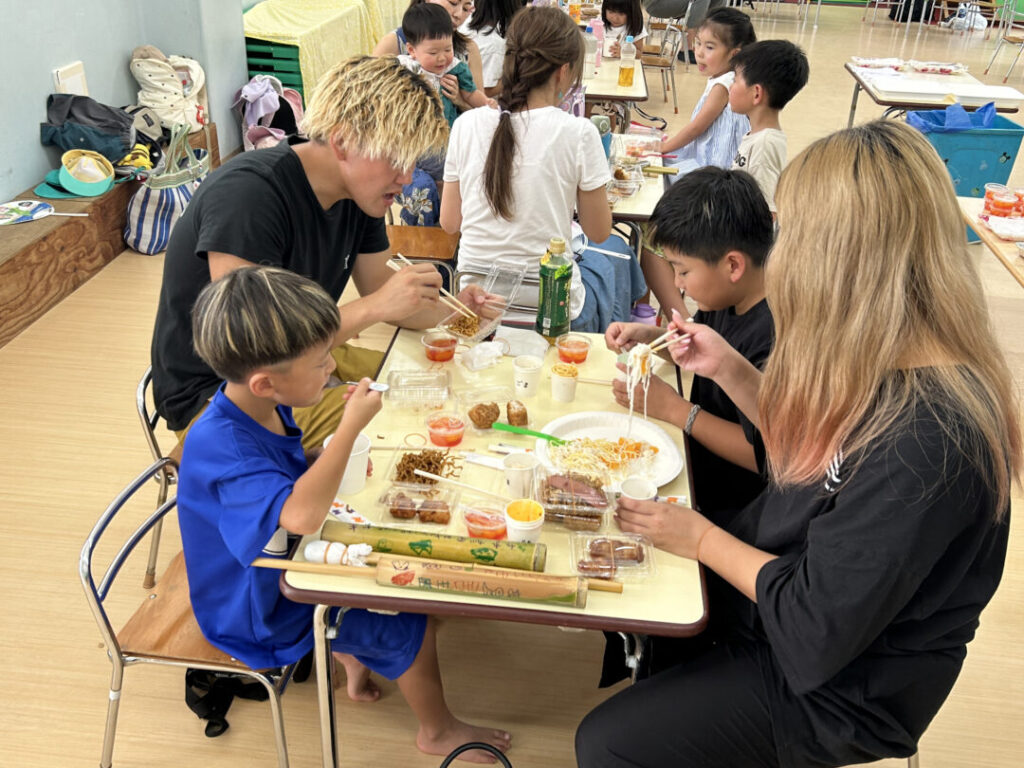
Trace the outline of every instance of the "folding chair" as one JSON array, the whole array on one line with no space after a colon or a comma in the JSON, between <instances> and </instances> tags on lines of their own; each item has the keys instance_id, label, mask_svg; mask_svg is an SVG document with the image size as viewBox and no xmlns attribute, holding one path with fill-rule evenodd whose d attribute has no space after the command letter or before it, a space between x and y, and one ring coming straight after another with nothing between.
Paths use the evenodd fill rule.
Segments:
<instances>
[{"instance_id":1,"label":"folding chair","mask_svg":"<svg viewBox=\"0 0 1024 768\"><path fill-rule=\"evenodd\" d=\"M130 534L103 572L97 587L93 562L94 553L108 527L137 492L150 481L171 470L173 463L169 458L160 458L122 490L97 521L84 544L80 554L79 573L86 597L102 636L113 668L109 693L107 714L100 768L110 768L125 667L140 663L199 669L248 677L261 684L267 691L272 712L279 767L288 768L288 759L280 697L291 676L294 665L269 672L254 670L210 645L203 636L191 608L183 555L178 553L153 590L120 631L115 633L105 607L105 602L124 563L148 532L176 506L176 498L164 501Z\"/></svg>"},{"instance_id":2,"label":"folding chair","mask_svg":"<svg viewBox=\"0 0 1024 768\"><path fill-rule=\"evenodd\" d=\"M1005 11L1005 21L991 59L983 74L988 74L1001 48L1004 43L1017 46L1017 51L1001 82L1006 83L1012 71L1024 50L1024 14L1009 8Z\"/></svg>"},{"instance_id":3,"label":"folding chair","mask_svg":"<svg viewBox=\"0 0 1024 768\"><path fill-rule=\"evenodd\" d=\"M685 40L685 35L679 27L671 25L667 25L662 32L660 45L656 54L645 53L640 57L645 70L654 70L660 73L663 89L663 98L667 103L667 93L670 88L670 79L673 96L673 105L675 114L678 114L677 92L674 79L677 56Z\"/></svg>"},{"instance_id":4,"label":"folding chair","mask_svg":"<svg viewBox=\"0 0 1024 768\"><path fill-rule=\"evenodd\" d=\"M137 411L144 430L144 434L154 462L165 456L156 439L156 427L160 417L155 408L149 409L152 398L152 366L145 371L137 386L136 399ZM159 484L157 507L162 506L167 499L169 486L177 484L177 467L180 461L180 445L171 451L172 462L154 479ZM148 559L143 584L144 588L148 589L154 587L156 565L162 531L162 519L155 524L153 529Z\"/></svg>"}]
</instances>

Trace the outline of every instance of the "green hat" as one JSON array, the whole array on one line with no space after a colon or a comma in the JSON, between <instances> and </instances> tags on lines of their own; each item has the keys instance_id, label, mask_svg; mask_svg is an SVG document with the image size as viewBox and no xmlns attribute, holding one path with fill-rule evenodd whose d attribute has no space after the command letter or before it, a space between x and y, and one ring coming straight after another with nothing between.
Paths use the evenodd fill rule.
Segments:
<instances>
[{"instance_id":1,"label":"green hat","mask_svg":"<svg viewBox=\"0 0 1024 768\"><path fill-rule=\"evenodd\" d=\"M35 189L36 194L48 198L93 197L105 194L114 184L114 170L110 162L100 154L92 151L75 149L67 152L62 155L60 168L47 174L43 183Z\"/></svg>"}]
</instances>

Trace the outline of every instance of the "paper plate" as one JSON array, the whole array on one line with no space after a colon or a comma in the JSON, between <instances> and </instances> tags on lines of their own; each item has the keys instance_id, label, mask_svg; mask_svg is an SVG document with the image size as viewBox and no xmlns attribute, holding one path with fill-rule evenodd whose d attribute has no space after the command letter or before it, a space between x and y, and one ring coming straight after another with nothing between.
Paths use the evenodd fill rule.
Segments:
<instances>
[{"instance_id":1,"label":"paper plate","mask_svg":"<svg viewBox=\"0 0 1024 768\"><path fill-rule=\"evenodd\" d=\"M659 448L648 473L650 480L660 487L674 480L683 469L683 457L679 448L663 428L634 414L631 428L629 415L624 413L594 412L581 412L562 416L541 427L539 431L567 440L586 437L615 440L628 434L631 439L643 440ZM550 468L555 468L548 454L549 442L538 438L536 443L535 452L540 461ZM612 483L612 490L618 490L618 480Z\"/></svg>"},{"instance_id":2,"label":"paper plate","mask_svg":"<svg viewBox=\"0 0 1024 768\"><path fill-rule=\"evenodd\" d=\"M55 211L51 204L35 200L20 200L0 204L0 225L18 224L36 220L50 215Z\"/></svg>"}]
</instances>

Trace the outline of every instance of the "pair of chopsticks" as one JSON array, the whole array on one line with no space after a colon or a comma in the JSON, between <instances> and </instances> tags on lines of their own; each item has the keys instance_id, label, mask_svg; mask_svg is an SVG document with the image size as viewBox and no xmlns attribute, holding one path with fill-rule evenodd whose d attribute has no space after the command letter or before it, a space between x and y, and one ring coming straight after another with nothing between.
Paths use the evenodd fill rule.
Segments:
<instances>
[{"instance_id":1,"label":"pair of chopsticks","mask_svg":"<svg viewBox=\"0 0 1024 768\"><path fill-rule=\"evenodd\" d=\"M441 302L455 311L471 319L478 317L471 309L458 300L459 299L443 288L441 288ZM386 265L395 272L400 271L402 267L397 264L393 260L389 260ZM412 266L412 262L399 253L394 256L406 266Z\"/></svg>"},{"instance_id":2,"label":"pair of chopsticks","mask_svg":"<svg viewBox=\"0 0 1024 768\"><path fill-rule=\"evenodd\" d=\"M427 471L419 469L414 469L414 473L418 476L436 481L442 483L458 487L501 500L507 503L513 500L505 495L486 490L482 488L427 472Z\"/></svg>"},{"instance_id":3,"label":"pair of chopsticks","mask_svg":"<svg viewBox=\"0 0 1024 768\"><path fill-rule=\"evenodd\" d=\"M680 336L671 337L676 333L676 329L671 329L664 334L653 341L650 345L650 352L654 353L665 349L672 344L691 339L691 334L684 334ZM692 322L692 318L687 319Z\"/></svg>"}]
</instances>

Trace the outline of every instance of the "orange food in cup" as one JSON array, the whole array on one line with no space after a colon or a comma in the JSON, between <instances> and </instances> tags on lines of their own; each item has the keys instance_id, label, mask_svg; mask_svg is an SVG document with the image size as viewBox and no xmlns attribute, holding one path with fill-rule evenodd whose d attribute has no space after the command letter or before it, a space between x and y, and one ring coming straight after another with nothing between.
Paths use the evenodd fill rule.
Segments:
<instances>
[{"instance_id":1,"label":"orange food in cup","mask_svg":"<svg viewBox=\"0 0 1024 768\"><path fill-rule=\"evenodd\" d=\"M560 360L565 363L583 363L587 358L590 346L590 342L586 339L575 335L567 334L558 338L556 343Z\"/></svg>"},{"instance_id":2,"label":"orange food in cup","mask_svg":"<svg viewBox=\"0 0 1024 768\"><path fill-rule=\"evenodd\" d=\"M541 519L543 515L543 509L539 503L530 499L523 499L515 501L509 503L506 508L506 513L510 518L523 523L530 523L535 522Z\"/></svg>"},{"instance_id":3,"label":"orange food in cup","mask_svg":"<svg viewBox=\"0 0 1024 768\"><path fill-rule=\"evenodd\" d=\"M468 510L464 513L464 518L468 533L471 537L497 540L506 538L507 532L504 516L480 510Z\"/></svg>"},{"instance_id":4,"label":"orange food in cup","mask_svg":"<svg viewBox=\"0 0 1024 768\"><path fill-rule=\"evenodd\" d=\"M465 424L460 417L449 414L442 414L431 417L426 423L431 442L435 445L443 447L451 447L460 443L464 437Z\"/></svg>"}]
</instances>

